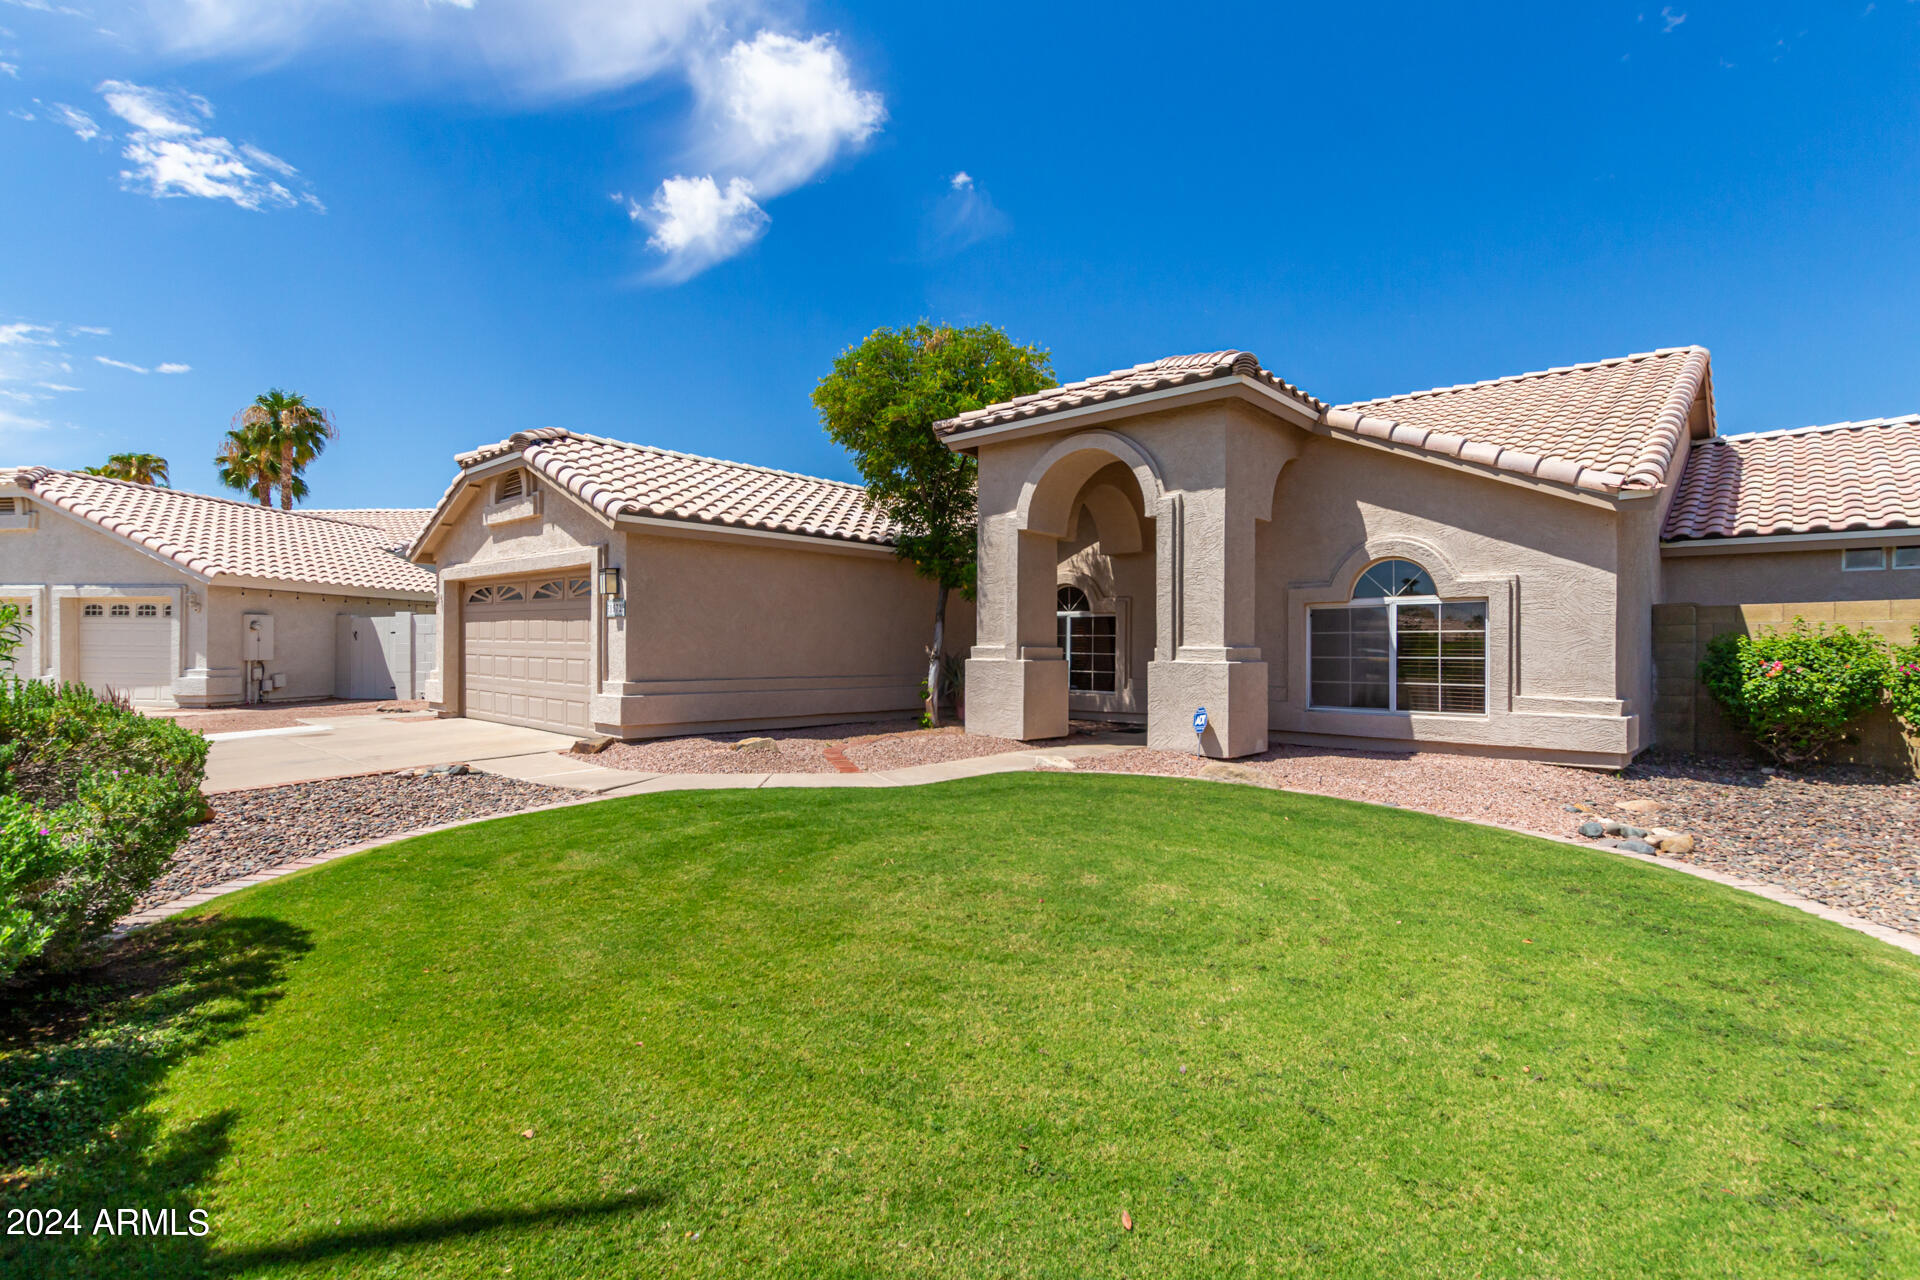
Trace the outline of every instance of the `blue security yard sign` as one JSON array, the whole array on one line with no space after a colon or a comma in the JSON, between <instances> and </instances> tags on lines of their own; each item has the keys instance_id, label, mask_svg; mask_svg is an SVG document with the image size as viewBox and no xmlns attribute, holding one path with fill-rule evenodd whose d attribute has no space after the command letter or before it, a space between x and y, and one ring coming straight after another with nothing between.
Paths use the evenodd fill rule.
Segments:
<instances>
[{"instance_id":1,"label":"blue security yard sign","mask_svg":"<svg viewBox=\"0 0 1920 1280\"><path fill-rule=\"evenodd\" d=\"M1196 710L1193 716L1193 728L1196 735L1204 735L1208 727L1209 721L1207 710L1203 707Z\"/></svg>"}]
</instances>

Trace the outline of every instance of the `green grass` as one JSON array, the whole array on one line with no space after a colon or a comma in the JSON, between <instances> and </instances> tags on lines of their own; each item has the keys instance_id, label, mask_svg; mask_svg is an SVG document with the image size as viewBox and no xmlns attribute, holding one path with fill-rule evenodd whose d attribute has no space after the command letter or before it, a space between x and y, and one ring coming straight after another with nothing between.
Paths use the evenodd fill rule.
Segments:
<instances>
[{"instance_id":1,"label":"green grass","mask_svg":"<svg viewBox=\"0 0 1920 1280\"><path fill-rule=\"evenodd\" d=\"M87 983L17 992L0 1059L6 1207L205 1209L207 1238L0 1240L0 1273L11 1275L1388 1277L1920 1275L1920 962L1883 944L1756 898L1605 855L1397 811L1220 784L1028 774L912 790L687 792L514 818L414 841L224 900L216 914L145 935Z\"/></svg>"}]
</instances>

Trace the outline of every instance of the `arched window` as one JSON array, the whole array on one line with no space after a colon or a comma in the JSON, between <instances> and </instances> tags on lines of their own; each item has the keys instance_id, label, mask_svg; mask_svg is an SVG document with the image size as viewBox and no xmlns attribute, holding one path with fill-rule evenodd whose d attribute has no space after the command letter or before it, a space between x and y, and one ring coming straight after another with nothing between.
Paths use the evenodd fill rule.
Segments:
<instances>
[{"instance_id":1,"label":"arched window","mask_svg":"<svg viewBox=\"0 0 1920 1280\"><path fill-rule=\"evenodd\" d=\"M1403 559L1390 559L1376 563L1360 575L1351 594L1353 599L1381 599L1410 596L1436 597L1437 592L1431 578L1423 568L1411 561Z\"/></svg>"},{"instance_id":2,"label":"arched window","mask_svg":"<svg viewBox=\"0 0 1920 1280\"><path fill-rule=\"evenodd\" d=\"M1057 641L1067 658L1070 692L1113 693L1117 687L1116 656L1116 620L1114 615L1095 613L1086 592L1072 585L1061 585L1057 592Z\"/></svg>"},{"instance_id":3,"label":"arched window","mask_svg":"<svg viewBox=\"0 0 1920 1280\"><path fill-rule=\"evenodd\" d=\"M1348 604L1313 607L1309 616L1310 705L1322 708L1418 713L1484 714L1486 707L1486 600L1442 600L1430 575L1420 565L1405 559L1388 559L1370 566L1357 578Z\"/></svg>"}]
</instances>

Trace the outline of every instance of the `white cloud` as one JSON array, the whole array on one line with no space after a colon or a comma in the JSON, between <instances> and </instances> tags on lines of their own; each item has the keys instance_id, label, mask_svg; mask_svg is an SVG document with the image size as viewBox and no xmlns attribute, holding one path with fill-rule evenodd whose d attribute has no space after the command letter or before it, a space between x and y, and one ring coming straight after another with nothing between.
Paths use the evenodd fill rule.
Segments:
<instances>
[{"instance_id":1,"label":"white cloud","mask_svg":"<svg viewBox=\"0 0 1920 1280\"><path fill-rule=\"evenodd\" d=\"M648 244L665 256L658 278L679 282L745 249L764 234L770 221L761 204L815 178L839 157L865 143L887 118L881 96L855 87L846 58L828 35L803 39L763 30L750 41L737 41L719 58L696 66L693 75L701 116L693 157L704 173L674 175L665 181L645 207L629 201L629 213L653 228Z\"/></svg>"},{"instance_id":2,"label":"white cloud","mask_svg":"<svg viewBox=\"0 0 1920 1280\"><path fill-rule=\"evenodd\" d=\"M309 191L298 192L260 172L261 167L297 182L297 169L274 155L247 144L237 146L225 137L204 133L202 123L213 116L212 104L198 95L161 90L124 81L106 81L97 88L113 114L131 126L122 155L134 166L120 174L126 188L158 198L185 196L227 200L244 209L288 208L306 205L324 213L324 205Z\"/></svg>"},{"instance_id":3,"label":"white cloud","mask_svg":"<svg viewBox=\"0 0 1920 1280\"><path fill-rule=\"evenodd\" d=\"M54 326L21 322L0 325L0 347L27 346L58 347Z\"/></svg>"},{"instance_id":4,"label":"white cloud","mask_svg":"<svg viewBox=\"0 0 1920 1280\"><path fill-rule=\"evenodd\" d=\"M176 374L184 374L191 371L191 366L183 363L169 362L163 362L155 367L155 372L165 375Z\"/></svg>"},{"instance_id":5,"label":"white cloud","mask_svg":"<svg viewBox=\"0 0 1920 1280\"><path fill-rule=\"evenodd\" d=\"M0 61L0 73L3 73L12 78L19 79L19 68L17 64L10 62Z\"/></svg>"},{"instance_id":6,"label":"white cloud","mask_svg":"<svg viewBox=\"0 0 1920 1280\"><path fill-rule=\"evenodd\" d=\"M1670 33L1687 20L1687 13L1674 13L1670 7L1663 7L1659 13L1664 23L1662 34Z\"/></svg>"},{"instance_id":7,"label":"white cloud","mask_svg":"<svg viewBox=\"0 0 1920 1280\"><path fill-rule=\"evenodd\" d=\"M183 374L191 371L191 366L183 363L173 362L164 362L152 367L143 366L96 354L93 360L102 365L144 375L153 373L166 374ZM69 387L62 390L77 390Z\"/></svg>"},{"instance_id":8,"label":"white cloud","mask_svg":"<svg viewBox=\"0 0 1920 1280\"><path fill-rule=\"evenodd\" d=\"M692 277L717 262L741 252L763 236L770 219L754 198L754 185L742 177L731 178L723 191L711 176L692 177L678 176L666 180L648 205L626 200L629 217L652 228L648 244L666 259L655 276L662 281L676 283Z\"/></svg>"},{"instance_id":9,"label":"white cloud","mask_svg":"<svg viewBox=\"0 0 1920 1280\"><path fill-rule=\"evenodd\" d=\"M104 136L103 131L89 113L62 103L43 104L36 101L36 105L40 105L47 112L50 119L68 128L83 141L89 141L94 138Z\"/></svg>"},{"instance_id":10,"label":"white cloud","mask_svg":"<svg viewBox=\"0 0 1920 1280\"><path fill-rule=\"evenodd\" d=\"M87 341L96 336L88 327L56 323L17 321L0 324L0 398L25 406L48 402L80 388L58 377L73 371L65 352L63 340ZM0 411L0 432L45 430L53 424L42 417L29 417L10 411Z\"/></svg>"},{"instance_id":11,"label":"white cloud","mask_svg":"<svg viewBox=\"0 0 1920 1280\"><path fill-rule=\"evenodd\" d=\"M112 329L102 326L66 325L68 332L93 336L110 336Z\"/></svg>"},{"instance_id":12,"label":"white cloud","mask_svg":"<svg viewBox=\"0 0 1920 1280\"><path fill-rule=\"evenodd\" d=\"M935 202L924 223L922 239L924 252L936 257L950 256L986 239L1005 234L1010 228L1010 222L994 203L986 190L963 169L948 179L948 190Z\"/></svg>"},{"instance_id":13,"label":"white cloud","mask_svg":"<svg viewBox=\"0 0 1920 1280\"><path fill-rule=\"evenodd\" d=\"M152 45L181 56L233 55L274 60L317 47L393 46L420 56L411 61L418 73L536 99L562 99L630 86L686 64L688 52L728 26L752 22L765 0L486 0L272 0L125 0L133 24Z\"/></svg>"},{"instance_id":14,"label":"white cloud","mask_svg":"<svg viewBox=\"0 0 1920 1280\"><path fill-rule=\"evenodd\" d=\"M99 364L144 375L152 372L148 368L138 365L99 355L93 357Z\"/></svg>"}]
</instances>

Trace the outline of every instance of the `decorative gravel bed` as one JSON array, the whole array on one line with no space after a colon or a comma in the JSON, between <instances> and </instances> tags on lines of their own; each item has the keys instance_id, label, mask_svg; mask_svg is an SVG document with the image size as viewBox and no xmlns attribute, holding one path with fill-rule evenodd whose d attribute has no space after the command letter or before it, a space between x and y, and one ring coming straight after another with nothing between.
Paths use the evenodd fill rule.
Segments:
<instances>
[{"instance_id":1,"label":"decorative gravel bed","mask_svg":"<svg viewBox=\"0 0 1920 1280\"><path fill-rule=\"evenodd\" d=\"M1262 774L1274 785L1569 837L1585 815L1568 812L1568 805L1584 803L1604 816L1686 832L1695 838L1694 850L1678 860L1780 887L1893 928L1920 933L1920 783L1866 770L1838 767L1791 774L1766 772L1744 761L1645 759L1619 775L1526 762L1437 753L1415 755L1284 748L1237 762ZM1079 762L1084 770L1197 776L1208 762L1178 753L1143 749ZM1614 806L1626 800L1651 800L1659 807L1646 815L1629 815Z\"/></svg>"},{"instance_id":2,"label":"decorative gravel bed","mask_svg":"<svg viewBox=\"0 0 1920 1280\"><path fill-rule=\"evenodd\" d=\"M926 730L907 720L697 736L612 744L598 754L575 757L615 769L669 773L834 773L836 768L823 755L827 747L837 745L865 773L1030 749L1047 745L964 733L957 726ZM750 738L772 739L773 746L736 751L733 745Z\"/></svg>"},{"instance_id":3,"label":"decorative gravel bed","mask_svg":"<svg viewBox=\"0 0 1920 1280\"><path fill-rule=\"evenodd\" d=\"M155 906L214 884L356 843L419 828L481 816L504 814L580 797L580 793L482 773L411 776L391 774L334 779L212 797L215 820L195 828L167 871L136 904L135 911Z\"/></svg>"}]
</instances>

